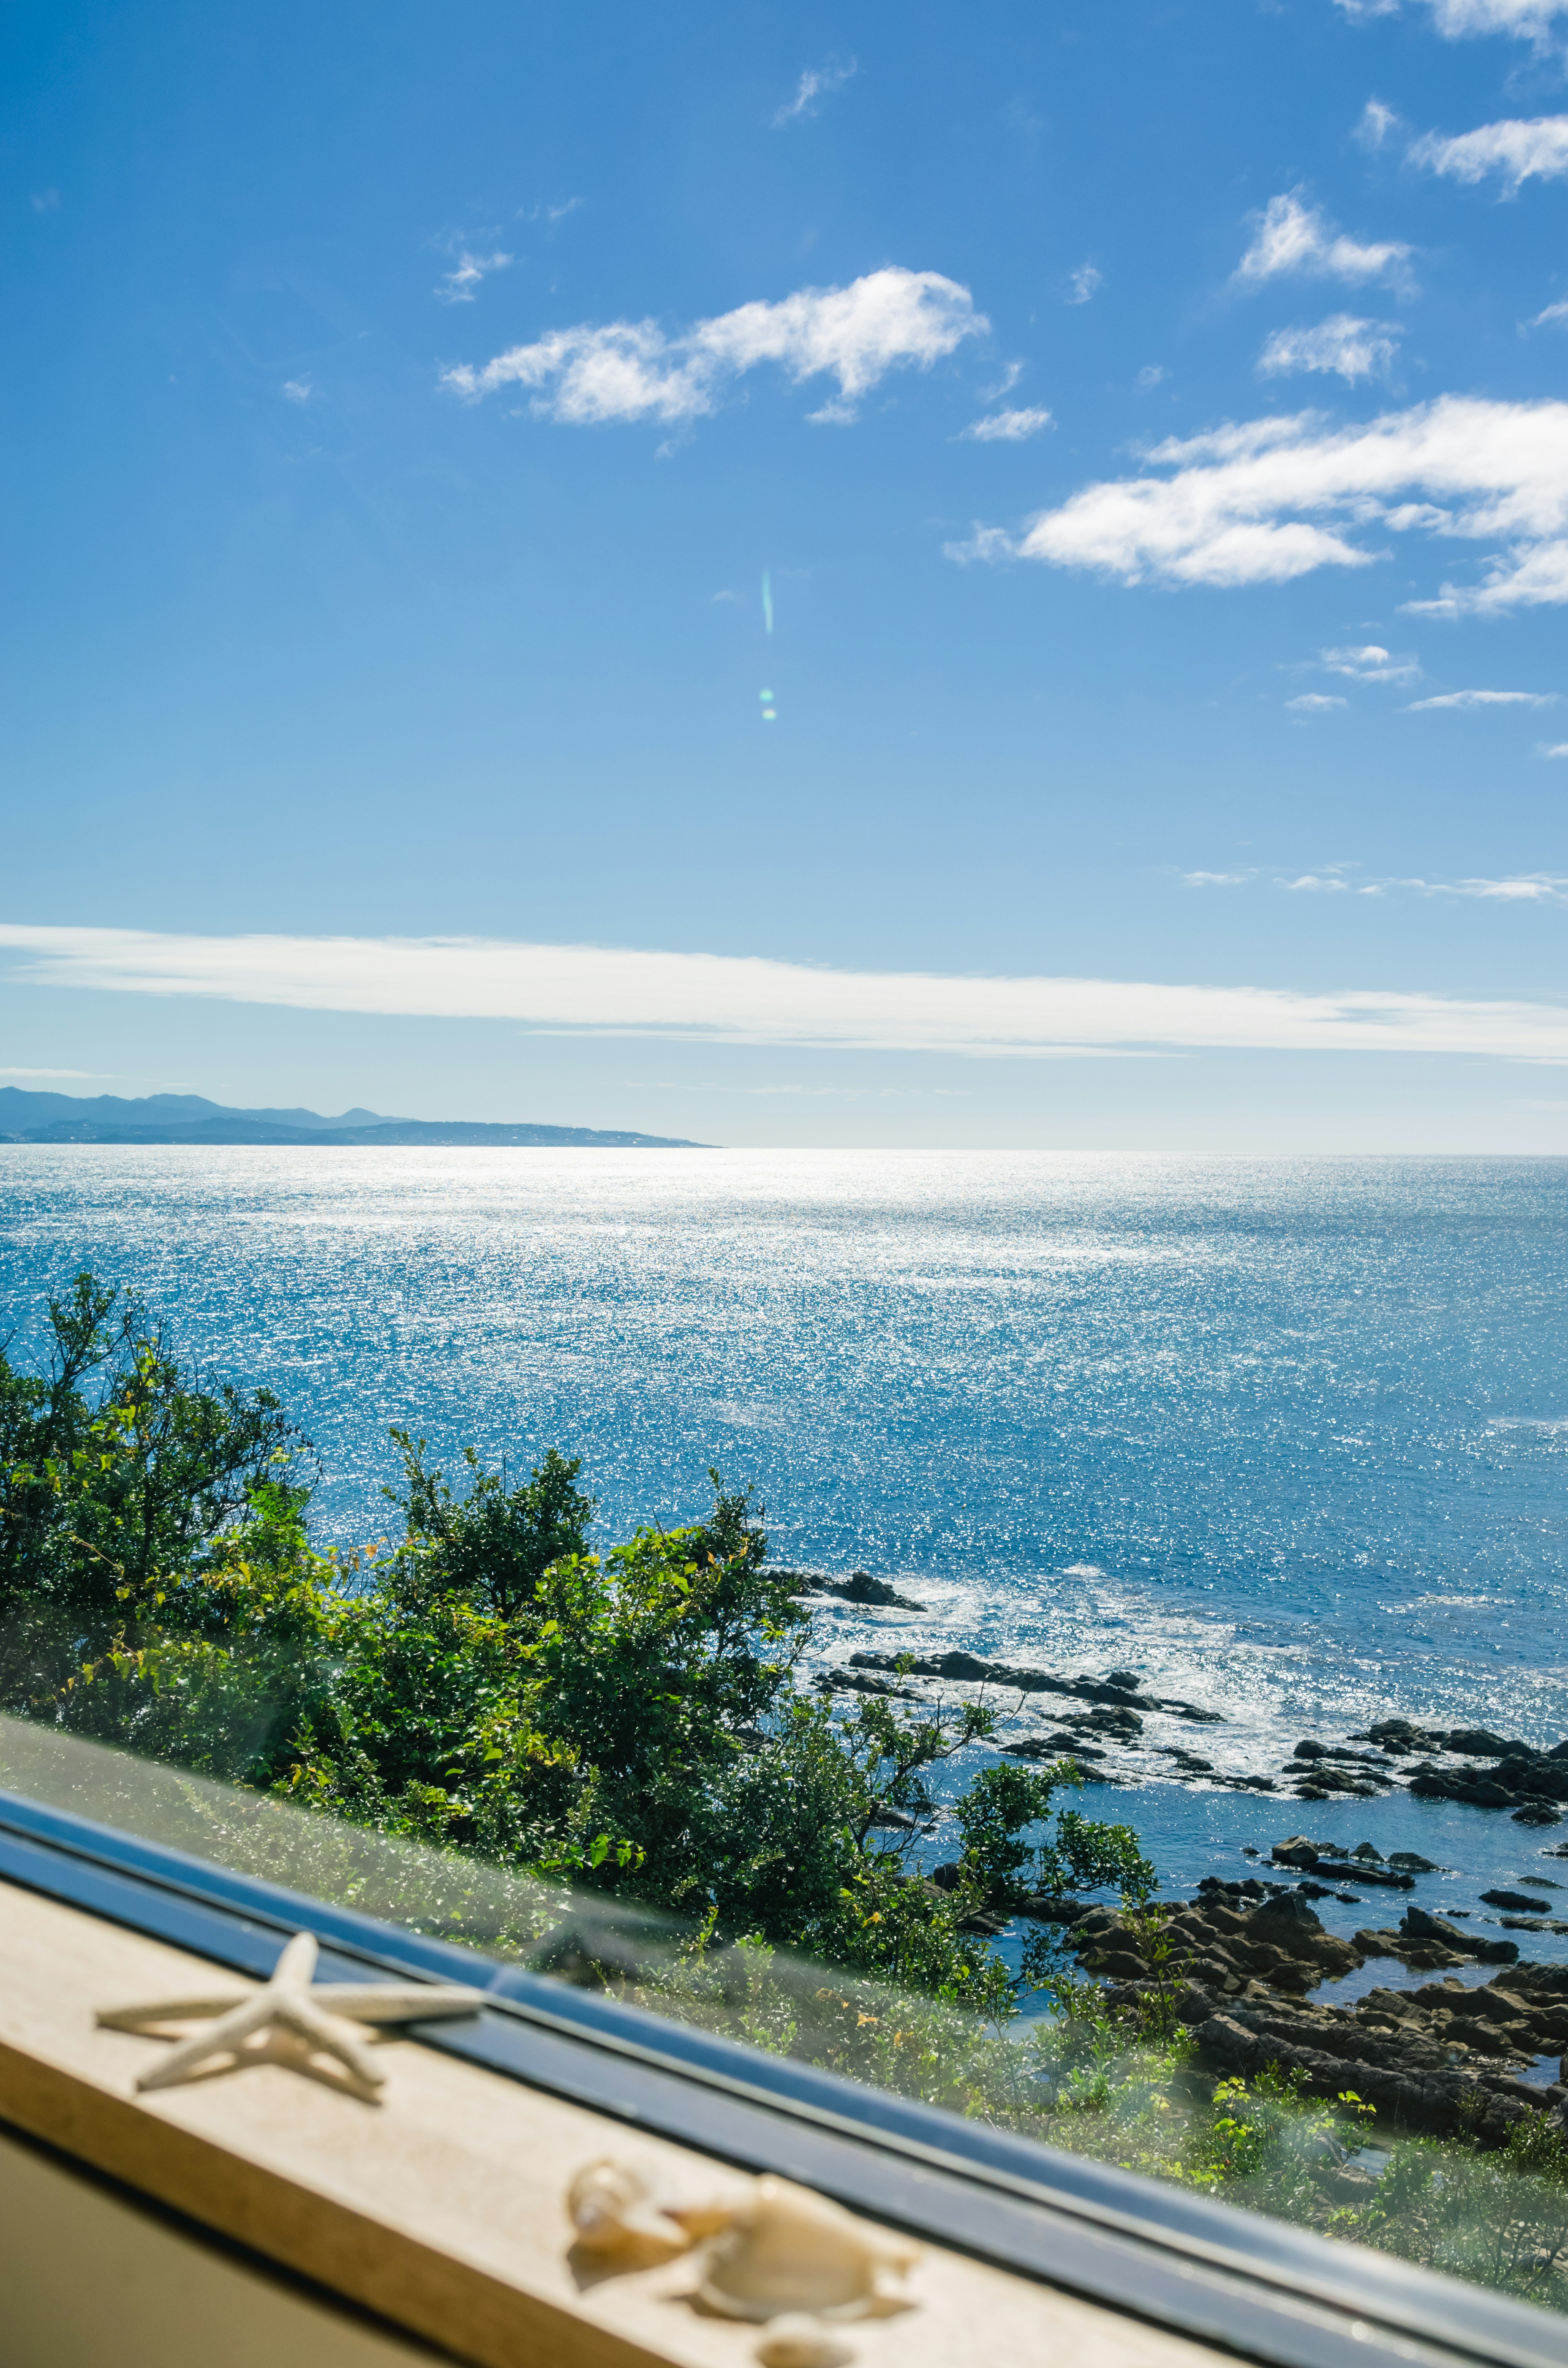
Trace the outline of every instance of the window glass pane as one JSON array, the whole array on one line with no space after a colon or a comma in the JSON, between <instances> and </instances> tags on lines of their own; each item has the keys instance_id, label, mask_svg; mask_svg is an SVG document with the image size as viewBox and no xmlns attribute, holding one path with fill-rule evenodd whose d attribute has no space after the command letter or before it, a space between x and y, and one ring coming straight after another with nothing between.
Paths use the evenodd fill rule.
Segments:
<instances>
[{"instance_id":1,"label":"window glass pane","mask_svg":"<svg viewBox=\"0 0 1568 2368\"><path fill-rule=\"evenodd\" d=\"M1568 1855L1557 1838L1568 1756L1522 1738L1391 1716L1315 1736L1265 1774L1244 1691L1202 1672L1188 1696L1120 1658L980 1650L960 1567L938 1552L898 1583L786 1561L745 1489L718 1482L680 1523L612 1526L596 1516L591 1470L552 1452L441 1461L411 1432L392 1436L391 1492L352 1543L344 1472L322 1476L290 1412L86 1280L15 1341L4 1371L0 1784L208 1860L1069 2150L1562 2308L1568 2290L1568 2153L1561 2069L1568 2037Z\"/></svg>"}]
</instances>

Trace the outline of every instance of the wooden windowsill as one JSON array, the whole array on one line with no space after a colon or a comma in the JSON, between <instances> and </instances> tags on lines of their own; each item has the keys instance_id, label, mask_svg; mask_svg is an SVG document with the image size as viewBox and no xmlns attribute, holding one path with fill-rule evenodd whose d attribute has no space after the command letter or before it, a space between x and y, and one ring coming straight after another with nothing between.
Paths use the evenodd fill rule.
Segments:
<instances>
[{"instance_id":1,"label":"wooden windowsill","mask_svg":"<svg viewBox=\"0 0 1568 2368\"><path fill-rule=\"evenodd\" d=\"M0 2120L421 2340L487 2368L751 2368L758 2329L702 2315L691 2304L691 2261L608 2278L574 2260L563 2192L576 2169L605 2154L667 2164L688 2190L733 2177L698 2155L408 2040L389 2040L386 2101L369 2106L279 2066L263 2065L141 2097L131 2083L168 2043L96 2027L97 2008L211 1987L214 1970L205 1961L10 1884L0 1884ZM1076 2368L1199 2368L1217 2356L1200 2345L953 2252L928 2247L911 2284L919 2308L844 2328L859 2368L944 2368L982 2357L989 2368L1034 2368L1049 2353L1071 2359Z\"/></svg>"}]
</instances>

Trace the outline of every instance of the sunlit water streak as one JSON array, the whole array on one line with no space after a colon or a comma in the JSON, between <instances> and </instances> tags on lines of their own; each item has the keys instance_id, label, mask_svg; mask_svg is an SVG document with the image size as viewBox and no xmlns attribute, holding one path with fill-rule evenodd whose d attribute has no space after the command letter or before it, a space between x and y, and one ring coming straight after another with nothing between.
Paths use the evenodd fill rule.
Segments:
<instances>
[{"instance_id":1,"label":"sunlit water streak","mask_svg":"<svg viewBox=\"0 0 1568 2368\"><path fill-rule=\"evenodd\" d=\"M1485 1723L1546 1741L1568 1733L1564 1484L1568 1472L1568 1163L1540 1160L1165 1160L1045 1155L108 1148L0 1146L0 1287L22 1350L34 1343L40 1302L81 1264L142 1289L210 1373L274 1386L316 1440L328 1474L317 1506L323 1534L362 1542L381 1526L391 1423L410 1425L450 1460L467 1440L517 1469L552 1442L584 1458L609 1532L699 1510L710 1463L760 1488L780 1560L892 1577L929 1605L920 1619L828 1614L831 1645L952 1643L1075 1670L1135 1667L1148 1684L1221 1709L1228 1726L1187 1734L1222 1765L1256 1768L1302 1733L1337 1734L1387 1711ZM1187 1833L1228 1803L1160 1791Z\"/></svg>"}]
</instances>

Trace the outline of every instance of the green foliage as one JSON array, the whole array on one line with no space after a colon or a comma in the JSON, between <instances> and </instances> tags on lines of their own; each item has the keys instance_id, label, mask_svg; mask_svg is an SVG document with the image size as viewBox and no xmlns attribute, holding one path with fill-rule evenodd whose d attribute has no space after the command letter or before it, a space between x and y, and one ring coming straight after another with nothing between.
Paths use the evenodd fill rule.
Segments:
<instances>
[{"instance_id":1,"label":"green foliage","mask_svg":"<svg viewBox=\"0 0 1568 2368\"><path fill-rule=\"evenodd\" d=\"M653 1905L707 1938L693 1966L738 1947L792 1951L999 2022L1015 2011L1017 1985L973 1922L982 1907L1008 1915L1029 1886L1089 1887L1137 1877L1143 1865L1131 1835L1065 1815L1045 1831L1055 1792L1076 1772L989 1766L972 1779L957 1804L964 1850L958 1888L942 1893L912 1864L910 1823L932 1811L935 1773L992 1731L991 1713L974 1702L907 1713L874 1698L840 1712L795 1680L811 1616L766 1566L767 1538L750 1495L714 1485L706 1518L596 1551L579 1464L553 1452L517 1482L468 1455L466 1485L455 1489L412 1434L392 1433L403 1457L402 1535L345 1564L311 1547L301 1442L271 1397L197 1387L142 1315L84 1276L52 1315L55 1353L43 1378L0 1368L4 1708L368 1827Z\"/></svg>"},{"instance_id":2,"label":"green foliage","mask_svg":"<svg viewBox=\"0 0 1568 2368\"><path fill-rule=\"evenodd\" d=\"M50 1302L51 1356L44 1374L23 1374L0 1354L0 1708L50 1701L81 1657L104 1651L119 1629L163 1608L160 1592L168 1575L187 1573L264 1481L297 1482L311 1468L308 1446L267 1390L246 1396L226 1383L209 1390L181 1371L142 1306L81 1273L65 1299Z\"/></svg>"},{"instance_id":3,"label":"green foliage","mask_svg":"<svg viewBox=\"0 0 1568 2368\"><path fill-rule=\"evenodd\" d=\"M508 1620L524 1613L551 1563L585 1552L596 1503L575 1486L581 1461L565 1459L553 1447L525 1484L508 1491L505 1474L485 1473L472 1448L465 1452L471 1484L466 1497L455 1498L443 1474L426 1461L426 1442L396 1428L391 1434L403 1453L405 1492L384 1491L403 1513L411 1559L415 1559L433 1592L454 1592Z\"/></svg>"}]
</instances>

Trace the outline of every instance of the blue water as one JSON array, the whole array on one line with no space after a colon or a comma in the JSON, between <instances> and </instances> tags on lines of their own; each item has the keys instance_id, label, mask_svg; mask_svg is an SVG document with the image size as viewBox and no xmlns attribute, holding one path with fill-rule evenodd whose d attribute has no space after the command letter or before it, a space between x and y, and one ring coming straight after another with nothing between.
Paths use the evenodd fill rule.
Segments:
<instances>
[{"instance_id":1,"label":"blue water","mask_svg":"<svg viewBox=\"0 0 1568 2368\"><path fill-rule=\"evenodd\" d=\"M584 1458L608 1532L698 1510L709 1464L760 1488L778 1559L891 1577L927 1603L926 1616L826 1614L824 1648L956 1642L1071 1670L1133 1667L1148 1685L1221 1710L1226 1726L1166 1735L1235 1770L1272 1766L1301 1734L1335 1737L1386 1712L1484 1723L1544 1742L1568 1734L1568 1162L1542 1160L1179 1160L1028 1154L124 1150L0 1146L0 1304L26 1350L44 1296L81 1264L142 1289L210 1374L274 1386L315 1440L327 1469L317 1508L323 1536L362 1542L382 1527L392 1423L409 1425L452 1460L465 1441L517 1467L552 1442ZM1388 1819L1438 1832L1425 1804L1256 1804L1164 1786L1146 1765L1148 1814L1200 1872L1240 1846L1301 1827L1450 1856L1440 1845L1379 1838ZM1541 1836L1471 1811L1445 1811L1498 1868L1538 1865Z\"/></svg>"}]
</instances>

